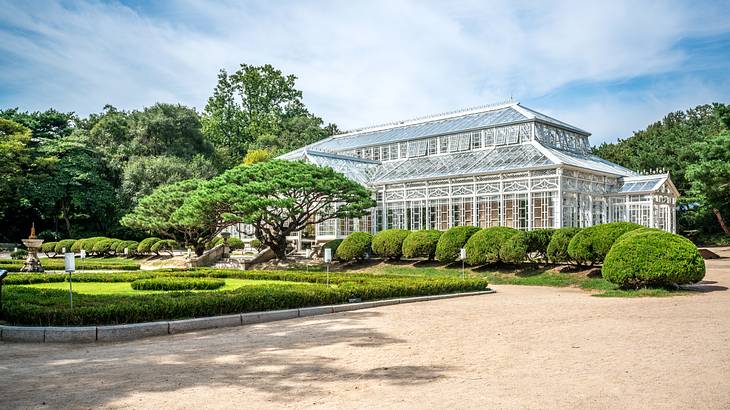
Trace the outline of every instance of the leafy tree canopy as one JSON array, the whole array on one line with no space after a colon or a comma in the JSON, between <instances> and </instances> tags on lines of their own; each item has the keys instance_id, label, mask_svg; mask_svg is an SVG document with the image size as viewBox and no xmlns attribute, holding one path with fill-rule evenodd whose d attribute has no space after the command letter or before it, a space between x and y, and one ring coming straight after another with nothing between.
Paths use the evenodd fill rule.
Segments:
<instances>
[{"instance_id":1,"label":"leafy tree canopy","mask_svg":"<svg viewBox=\"0 0 730 410\"><path fill-rule=\"evenodd\" d=\"M699 154L699 160L688 167L687 176L692 185L691 193L697 197L702 198L704 203L708 205L717 218L720 225L725 235L730 236L730 231L723 217L723 212L730 211L730 132L725 131L710 139L695 144L691 147Z\"/></svg>"},{"instance_id":2,"label":"leafy tree canopy","mask_svg":"<svg viewBox=\"0 0 730 410\"><path fill-rule=\"evenodd\" d=\"M206 136L216 147L225 163L230 166L238 164L250 148L265 148L286 151L317 141L328 135L328 130L322 127L324 121L309 113L302 101L302 92L295 88L296 76L284 74L270 65L256 66L242 64L237 71L229 75L225 70L221 70L218 77L218 83L204 110L203 129Z\"/></svg>"},{"instance_id":3,"label":"leafy tree canopy","mask_svg":"<svg viewBox=\"0 0 730 410\"><path fill-rule=\"evenodd\" d=\"M202 254L206 243L215 237L220 231L218 220L214 219L196 219L192 224L186 224L172 216L176 210L182 206L186 198L194 192L204 181L200 179L190 179L159 187L149 195L141 199L133 211L124 216L121 220L122 225L133 229L137 229L169 238L193 247L198 255Z\"/></svg>"},{"instance_id":4,"label":"leafy tree canopy","mask_svg":"<svg viewBox=\"0 0 730 410\"><path fill-rule=\"evenodd\" d=\"M286 259L286 236L313 224L340 217L359 217L375 204L368 190L328 167L320 167L299 161L270 160L249 166L240 166L229 170L205 184L188 198L180 209L173 214L173 218L179 218L182 223L193 224L203 220L220 220L222 224L232 224L238 222L253 224L257 239L274 251L279 259Z\"/></svg>"}]
</instances>

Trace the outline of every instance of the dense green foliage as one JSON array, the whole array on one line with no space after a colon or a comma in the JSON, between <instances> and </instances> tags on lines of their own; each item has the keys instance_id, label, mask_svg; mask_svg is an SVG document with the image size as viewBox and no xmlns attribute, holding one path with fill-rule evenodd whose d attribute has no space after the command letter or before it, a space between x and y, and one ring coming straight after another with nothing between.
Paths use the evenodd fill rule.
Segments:
<instances>
[{"instance_id":1,"label":"dense green foliage","mask_svg":"<svg viewBox=\"0 0 730 410\"><path fill-rule=\"evenodd\" d=\"M171 256L173 255L173 251L179 248L179 244L176 241L168 239L169 240L162 240L154 242L150 247L150 251L158 255L162 253L167 253Z\"/></svg>"},{"instance_id":2,"label":"dense green foliage","mask_svg":"<svg viewBox=\"0 0 730 410\"><path fill-rule=\"evenodd\" d=\"M563 227L565 228L556 229L552 236L547 249L547 256L550 262L555 263L570 263L574 262L571 258L568 252L568 248L571 240L582 229L575 227Z\"/></svg>"},{"instance_id":3,"label":"dense green foliage","mask_svg":"<svg viewBox=\"0 0 730 410\"><path fill-rule=\"evenodd\" d=\"M530 239L528 236L528 231L519 231L504 241L499 250L499 257L501 261L520 264L528 259L529 245Z\"/></svg>"},{"instance_id":4,"label":"dense green foliage","mask_svg":"<svg viewBox=\"0 0 730 410\"><path fill-rule=\"evenodd\" d=\"M688 167L686 176L692 185L690 192L693 197L699 199L701 204L710 210L716 217L724 234L730 238L730 229L724 215L730 213L730 131L725 131L717 135L693 145L694 150L698 153L699 159ZM727 122L730 123L730 113L727 117Z\"/></svg>"},{"instance_id":5,"label":"dense green foliage","mask_svg":"<svg viewBox=\"0 0 730 410\"><path fill-rule=\"evenodd\" d=\"M41 252L43 252L46 256L51 257L55 256L56 252L55 253L55 248L57 244L57 242L44 242L41 246Z\"/></svg>"},{"instance_id":6,"label":"dense green foliage","mask_svg":"<svg viewBox=\"0 0 730 410\"><path fill-rule=\"evenodd\" d=\"M295 88L296 76L286 75L270 65L256 66L242 64L238 70L230 75L224 70L220 71L217 85L205 108L203 117L204 131L215 146L221 159L228 168L240 163L249 150L259 148L265 148L286 151L317 141L331 134L324 125L321 119L309 113L302 101L302 92Z\"/></svg>"},{"instance_id":7,"label":"dense green foliage","mask_svg":"<svg viewBox=\"0 0 730 410\"><path fill-rule=\"evenodd\" d=\"M668 171L681 196L677 217L678 231L704 235L722 231L713 209L717 209L721 215L730 213L730 203L725 201L716 202L705 196L702 185L702 175L708 176L706 180L715 189L721 190L722 184L718 184L713 175L717 167L712 165L708 168L701 164L716 159L727 158L727 151L722 151L723 142L715 140L717 136L730 128L730 106L717 103L698 106L689 110L670 113L661 120L648 126L645 130L637 131L630 138L622 139L615 143L602 144L593 151L596 155L632 169L643 171L664 170ZM698 171L689 172L691 168L703 168L711 170L708 174ZM693 185L699 189L694 192L690 189Z\"/></svg>"},{"instance_id":8,"label":"dense green foliage","mask_svg":"<svg viewBox=\"0 0 730 410\"><path fill-rule=\"evenodd\" d=\"M518 230L507 227L498 226L483 229L471 236L467 242L465 247L466 251L466 262L471 265L481 265L489 263L497 263L502 261L500 253L502 246L506 241L519 232Z\"/></svg>"},{"instance_id":9,"label":"dense green foliage","mask_svg":"<svg viewBox=\"0 0 730 410\"><path fill-rule=\"evenodd\" d=\"M460 226L456 227L453 227L444 232L439 239L437 245L435 257L439 262L450 263L456 261L459 257L460 249L464 247L471 236L480 230L480 228L471 226Z\"/></svg>"},{"instance_id":10,"label":"dense green foliage","mask_svg":"<svg viewBox=\"0 0 730 410\"><path fill-rule=\"evenodd\" d=\"M280 260L286 259L287 237L295 232L304 230L310 226L335 218L364 216L375 204L370 191L329 167L322 167L301 161L272 160L248 166L238 166L205 183L190 195L179 209L173 213L172 218L182 224L193 225L213 220L221 228L239 222L253 225L256 238L271 249Z\"/></svg>"},{"instance_id":11,"label":"dense green foliage","mask_svg":"<svg viewBox=\"0 0 730 410\"><path fill-rule=\"evenodd\" d=\"M607 255L602 270L602 274L605 279L624 288L636 288L650 286L666 286L693 283L703 279L705 272L704 261L695 245L689 240L678 235L656 230L642 230L638 233L630 232L616 242Z\"/></svg>"},{"instance_id":12,"label":"dense green foliage","mask_svg":"<svg viewBox=\"0 0 730 410\"><path fill-rule=\"evenodd\" d=\"M442 232L438 230L418 230L410 233L403 242L402 252L404 257L409 258L415 258L424 257L431 261L435 258L438 242L442 234Z\"/></svg>"},{"instance_id":13,"label":"dense green foliage","mask_svg":"<svg viewBox=\"0 0 730 410\"><path fill-rule=\"evenodd\" d=\"M403 255L403 242L410 233L410 231L401 229L388 229L376 233L372 240L372 249L375 254L381 257L391 260L399 260Z\"/></svg>"},{"instance_id":14,"label":"dense green foliage","mask_svg":"<svg viewBox=\"0 0 730 410\"><path fill-rule=\"evenodd\" d=\"M320 252L321 252L320 256L324 257L324 253L325 249L330 249L332 250L332 254L333 260L336 256L336 254L339 247L344 240L342 239L334 239L325 243L321 248Z\"/></svg>"},{"instance_id":15,"label":"dense green foliage","mask_svg":"<svg viewBox=\"0 0 730 410\"><path fill-rule=\"evenodd\" d=\"M365 259L366 254L370 252L373 238L371 234L364 232L354 232L347 237L338 247L336 250L336 258L342 261L347 261L356 260L360 261Z\"/></svg>"},{"instance_id":16,"label":"dense green foliage","mask_svg":"<svg viewBox=\"0 0 730 410\"><path fill-rule=\"evenodd\" d=\"M4 286L5 296L2 315L10 324L38 325L100 325L186 318L344 303L355 297L365 301L389 298L429 295L484 290L488 282L483 279L463 279L452 277L413 277L398 275L349 274L331 274L296 271L250 271L201 269L188 271L164 271L121 274L76 274L72 280L82 282L132 282L136 280L163 277L237 278L259 280L288 281L279 283L265 283L228 290L130 295L104 295L74 294L74 311L68 307L68 292L54 289L40 289L23 286ZM25 275L10 275L7 284L35 283L65 281L66 275ZM328 280L332 285L326 286Z\"/></svg>"},{"instance_id":17,"label":"dense green foliage","mask_svg":"<svg viewBox=\"0 0 730 410\"><path fill-rule=\"evenodd\" d=\"M577 233L571 240L568 246L568 253L572 260L580 264L594 264L602 262L617 239L624 234L632 230L641 228L641 225L628 222L613 222L609 223L596 225L586 228Z\"/></svg>"},{"instance_id":18,"label":"dense green foliage","mask_svg":"<svg viewBox=\"0 0 730 410\"><path fill-rule=\"evenodd\" d=\"M72 247L76 241L77 240L71 239L64 239L57 242L55 247L54 250L56 254L62 254L64 251L65 248L65 252L71 252Z\"/></svg>"},{"instance_id":19,"label":"dense green foliage","mask_svg":"<svg viewBox=\"0 0 730 410\"><path fill-rule=\"evenodd\" d=\"M162 239L155 237L148 237L150 238L146 238L139 242L137 249L136 248L137 253L144 254L148 254L152 252L151 247L157 242L161 241Z\"/></svg>"},{"instance_id":20,"label":"dense green foliage","mask_svg":"<svg viewBox=\"0 0 730 410\"><path fill-rule=\"evenodd\" d=\"M214 290L223 287L225 283L224 279L212 278L198 278L176 277L156 277L158 278L140 279L131 282L131 287L136 290L172 291L187 290Z\"/></svg>"},{"instance_id":21,"label":"dense green foliage","mask_svg":"<svg viewBox=\"0 0 730 410\"><path fill-rule=\"evenodd\" d=\"M140 264L132 260L109 258L91 258L81 259L77 258L75 264L77 270L140 270ZM13 255L11 259L4 259L0 260L0 269L8 270L10 272L19 272L23 265L23 259L26 255ZM59 258L53 259L42 259L41 262L45 270L63 270L65 266L63 259Z\"/></svg>"},{"instance_id":22,"label":"dense green foliage","mask_svg":"<svg viewBox=\"0 0 730 410\"><path fill-rule=\"evenodd\" d=\"M547 252L549 244L556 229L548 228L546 229L538 229L524 232L527 242L527 253L529 258L535 257L544 261L547 261Z\"/></svg>"}]
</instances>

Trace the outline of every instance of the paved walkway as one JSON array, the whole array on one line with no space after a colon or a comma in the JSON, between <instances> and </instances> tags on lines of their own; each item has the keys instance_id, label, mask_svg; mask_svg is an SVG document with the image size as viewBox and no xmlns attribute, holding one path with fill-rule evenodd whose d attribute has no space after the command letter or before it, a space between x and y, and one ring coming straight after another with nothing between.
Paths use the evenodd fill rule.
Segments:
<instances>
[{"instance_id":1,"label":"paved walkway","mask_svg":"<svg viewBox=\"0 0 730 410\"><path fill-rule=\"evenodd\" d=\"M726 259L708 261L709 271L700 294L667 298L596 298L581 290L497 285L498 294L385 307L362 311L105 345L40 345L0 344L0 407L219 408L309 407L338 408L720 408L730 408L730 251L727 247L720 252Z\"/></svg>"}]
</instances>

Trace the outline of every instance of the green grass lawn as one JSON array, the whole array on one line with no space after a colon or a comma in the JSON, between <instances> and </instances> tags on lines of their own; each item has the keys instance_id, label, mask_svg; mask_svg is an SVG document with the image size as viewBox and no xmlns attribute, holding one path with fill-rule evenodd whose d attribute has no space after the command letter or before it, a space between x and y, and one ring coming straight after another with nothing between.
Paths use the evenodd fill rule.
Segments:
<instances>
[{"instance_id":1,"label":"green grass lawn","mask_svg":"<svg viewBox=\"0 0 730 410\"><path fill-rule=\"evenodd\" d=\"M490 269L479 268L475 269L467 267L464 274L469 277L479 277L487 279L490 284L498 284L561 287L576 287L594 292L592 296L609 297L661 297L691 294L693 292L680 290L672 290L661 288L646 288L634 290L622 290L616 285L602 278L589 278L584 273L556 272L550 267L531 267L519 269L514 268ZM367 269L366 272L396 275L433 277L438 276L461 276L462 272L461 267L433 266L418 266L399 264L390 265L386 263Z\"/></svg>"},{"instance_id":2,"label":"green grass lawn","mask_svg":"<svg viewBox=\"0 0 730 410\"><path fill-rule=\"evenodd\" d=\"M130 282L73 282L73 293L95 295L132 295L164 293L168 291L158 291L136 290L132 289ZM210 292L231 290L246 286L253 286L269 284L279 284L293 283L295 282L260 280L235 279L230 278L225 280L225 285L219 289L213 290L195 290L190 292ZM41 283L24 286L40 289L53 289L68 290L70 285L66 282L56 282L52 283Z\"/></svg>"}]
</instances>

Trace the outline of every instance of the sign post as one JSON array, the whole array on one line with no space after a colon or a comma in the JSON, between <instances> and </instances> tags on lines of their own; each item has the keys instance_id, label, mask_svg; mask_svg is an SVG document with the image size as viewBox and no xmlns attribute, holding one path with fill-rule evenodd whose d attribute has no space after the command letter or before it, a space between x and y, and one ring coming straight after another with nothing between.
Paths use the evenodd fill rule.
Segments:
<instances>
[{"instance_id":1,"label":"sign post","mask_svg":"<svg viewBox=\"0 0 730 410\"><path fill-rule=\"evenodd\" d=\"M326 267L327 277L326 275L327 287L329 284L329 266L332 261L332 249L327 247L324 251L324 261L326 265Z\"/></svg>"},{"instance_id":2,"label":"sign post","mask_svg":"<svg viewBox=\"0 0 730 410\"><path fill-rule=\"evenodd\" d=\"M466 278L465 277L465 266L466 250L465 248L461 248L460 251L460 258L462 262L462 279Z\"/></svg>"},{"instance_id":3,"label":"sign post","mask_svg":"<svg viewBox=\"0 0 730 410\"><path fill-rule=\"evenodd\" d=\"M72 310L73 308L72 285L72 274L75 270L75 253L64 253L65 263L65 270L69 275L69 294L70 306Z\"/></svg>"}]
</instances>

